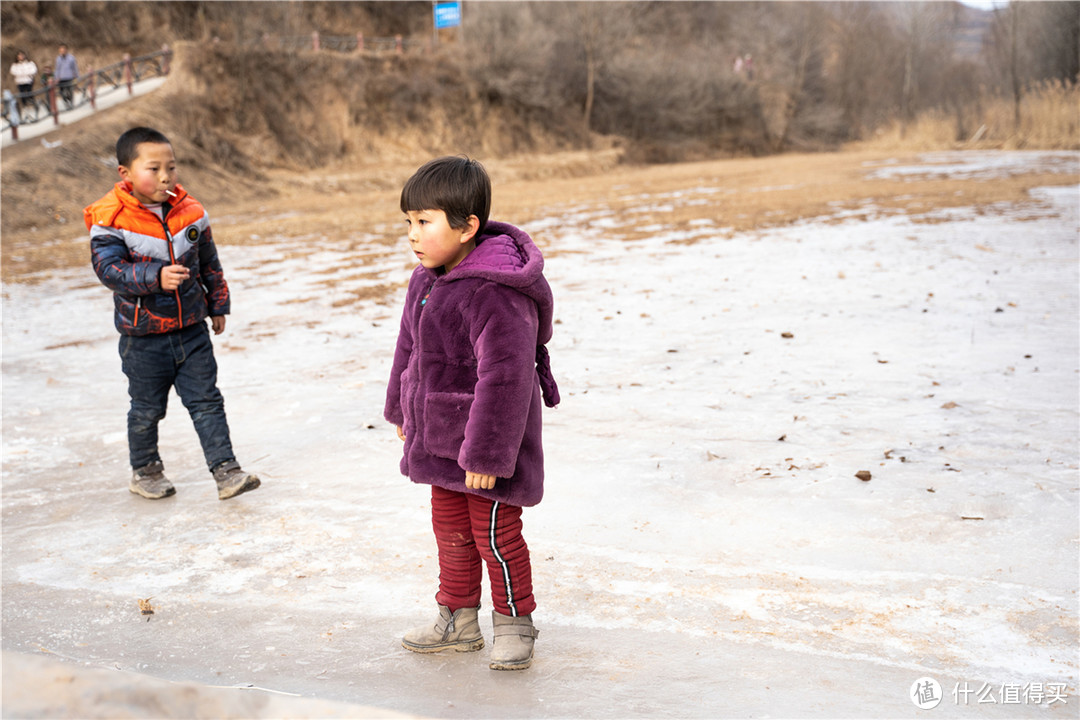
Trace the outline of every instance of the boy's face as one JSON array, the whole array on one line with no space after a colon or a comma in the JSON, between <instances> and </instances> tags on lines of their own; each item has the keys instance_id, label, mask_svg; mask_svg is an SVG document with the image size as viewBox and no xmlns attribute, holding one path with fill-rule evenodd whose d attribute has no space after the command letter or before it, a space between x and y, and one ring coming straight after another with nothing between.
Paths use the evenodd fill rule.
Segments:
<instances>
[{"instance_id":1,"label":"boy's face","mask_svg":"<svg viewBox=\"0 0 1080 720\"><path fill-rule=\"evenodd\" d=\"M475 247L474 237L480 221L474 216L470 216L470 223L466 228L456 229L449 225L445 212L440 210L407 211L408 238L412 249L423 266L430 269L444 267L447 273L463 260Z\"/></svg>"},{"instance_id":2,"label":"boy's face","mask_svg":"<svg viewBox=\"0 0 1080 720\"><path fill-rule=\"evenodd\" d=\"M151 143L147 142L137 145L137 156L129 166L119 166L119 172L122 179L130 183L132 195L144 204L160 203L169 199L168 191L172 191L178 181L178 176L175 158L170 143Z\"/></svg>"}]
</instances>

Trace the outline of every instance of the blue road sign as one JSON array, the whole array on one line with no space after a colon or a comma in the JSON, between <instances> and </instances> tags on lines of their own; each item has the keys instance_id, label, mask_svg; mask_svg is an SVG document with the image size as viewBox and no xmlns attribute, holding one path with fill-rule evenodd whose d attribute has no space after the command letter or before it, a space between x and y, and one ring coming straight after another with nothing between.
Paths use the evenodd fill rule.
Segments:
<instances>
[{"instance_id":1,"label":"blue road sign","mask_svg":"<svg viewBox=\"0 0 1080 720\"><path fill-rule=\"evenodd\" d=\"M436 29L455 27L461 25L461 3L456 2L437 2L434 6L434 23Z\"/></svg>"}]
</instances>

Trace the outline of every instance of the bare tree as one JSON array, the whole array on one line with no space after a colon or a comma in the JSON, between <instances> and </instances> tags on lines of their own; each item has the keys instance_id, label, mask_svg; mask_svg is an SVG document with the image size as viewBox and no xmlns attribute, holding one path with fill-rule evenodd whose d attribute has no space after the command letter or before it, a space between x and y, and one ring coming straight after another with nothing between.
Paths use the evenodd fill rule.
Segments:
<instances>
[{"instance_id":1,"label":"bare tree","mask_svg":"<svg viewBox=\"0 0 1080 720\"><path fill-rule=\"evenodd\" d=\"M607 72L616 58L634 38L638 37L641 28L637 25L637 19L647 7L644 3L627 2L537 2L532 10L536 23L554 33L557 39L553 64L561 70L558 75L565 79L570 74L579 77L580 89L571 95L578 97L581 104L581 133L583 140L587 142L592 131L598 84L607 81ZM567 65L568 62L580 63L578 71Z\"/></svg>"},{"instance_id":2,"label":"bare tree","mask_svg":"<svg viewBox=\"0 0 1080 720\"><path fill-rule=\"evenodd\" d=\"M1021 108L1023 97L1023 88L1028 75L1028 69L1030 65L1029 52L1020 38L1025 31L1026 10L1021 10L1020 3L1011 3L1007 8L995 8L990 36L986 45L986 55L998 81L999 88L1007 92L1013 103L1014 129L1019 129L1021 121Z\"/></svg>"},{"instance_id":3,"label":"bare tree","mask_svg":"<svg viewBox=\"0 0 1080 720\"><path fill-rule=\"evenodd\" d=\"M860 138L870 129L895 116L900 87L894 70L901 62L905 50L894 24L890 20L888 6L882 3L862 2L842 2L833 6L834 38L826 73L833 79L830 85L833 102L840 107L843 123L850 138Z\"/></svg>"},{"instance_id":4,"label":"bare tree","mask_svg":"<svg viewBox=\"0 0 1080 720\"><path fill-rule=\"evenodd\" d=\"M955 16L950 3L936 2L909 2L895 4L903 30L904 48L903 78L900 103L901 135L905 134L918 111L924 107L935 105L937 99L928 93L924 95L922 85L934 83L939 72L952 59L956 31Z\"/></svg>"},{"instance_id":5,"label":"bare tree","mask_svg":"<svg viewBox=\"0 0 1080 720\"><path fill-rule=\"evenodd\" d=\"M760 102L762 129L772 150L777 151L789 146L796 134L819 134L823 130L833 135L834 130L827 130L836 120L823 113L822 103L826 102L825 57L830 41L830 19L828 7L821 3L780 2L748 4L737 22L737 33L744 43L754 45L752 56L755 72L752 82Z\"/></svg>"},{"instance_id":6,"label":"bare tree","mask_svg":"<svg viewBox=\"0 0 1080 720\"><path fill-rule=\"evenodd\" d=\"M1025 10L1031 17L1026 43L1034 52L1033 73L1037 79L1052 78L1068 82L1076 82L1080 73L1080 1L1075 0L1068 2L1043 2L1030 4Z\"/></svg>"},{"instance_id":7,"label":"bare tree","mask_svg":"<svg viewBox=\"0 0 1080 720\"><path fill-rule=\"evenodd\" d=\"M996 87L1012 98L1015 128L1020 127L1025 88L1032 82L1052 78L1068 82L1077 82L1080 64L1080 2L1012 2L1006 7L995 10L990 33L984 46L984 56Z\"/></svg>"},{"instance_id":8,"label":"bare tree","mask_svg":"<svg viewBox=\"0 0 1080 720\"><path fill-rule=\"evenodd\" d=\"M556 31L540 14L540 7L534 3L495 3L472 4L466 17L467 30L470 35L485 40L466 45L469 68L482 87L481 91L493 102L504 103L529 111L562 105L567 83L556 71Z\"/></svg>"}]
</instances>

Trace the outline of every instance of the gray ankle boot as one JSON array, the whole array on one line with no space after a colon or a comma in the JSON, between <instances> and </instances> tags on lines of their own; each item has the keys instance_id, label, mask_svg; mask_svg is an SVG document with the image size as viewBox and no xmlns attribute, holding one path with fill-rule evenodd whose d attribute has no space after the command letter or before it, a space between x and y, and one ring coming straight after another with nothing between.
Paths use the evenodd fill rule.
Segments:
<instances>
[{"instance_id":1,"label":"gray ankle boot","mask_svg":"<svg viewBox=\"0 0 1080 720\"><path fill-rule=\"evenodd\" d=\"M461 652L470 652L479 650L484 647L484 642L478 621L478 608L462 608L451 614L448 607L439 604L439 618L435 623L421 626L407 632L402 641L403 648L420 653L431 653L449 650Z\"/></svg>"},{"instance_id":2,"label":"gray ankle boot","mask_svg":"<svg viewBox=\"0 0 1080 720\"><path fill-rule=\"evenodd\" d=\"M533 625L531 615L516 617L507 616L493 611L492 616L494 635L489 668L496 670L525 670L532 664L534 642L539 633Z\"/></svg>"}]
</instances>

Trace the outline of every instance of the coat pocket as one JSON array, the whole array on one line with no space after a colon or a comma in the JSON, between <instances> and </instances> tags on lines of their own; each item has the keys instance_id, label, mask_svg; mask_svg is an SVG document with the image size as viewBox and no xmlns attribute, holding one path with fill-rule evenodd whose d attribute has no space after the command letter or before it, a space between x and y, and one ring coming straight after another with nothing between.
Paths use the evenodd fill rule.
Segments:
<instances>
[{"instance_id":1,"label":"coat pocket","mask_svg":"<svg viewBox=\"0 0 1080 720\"><path fill-rule=\"evenodd\" d=\"M454 460L456 461L465 437L465 429L474 397L472 394L435 392L428 395L424 403L423 436L424 445L428 452L435 456Z\"/></svg>"}]
</instances>

